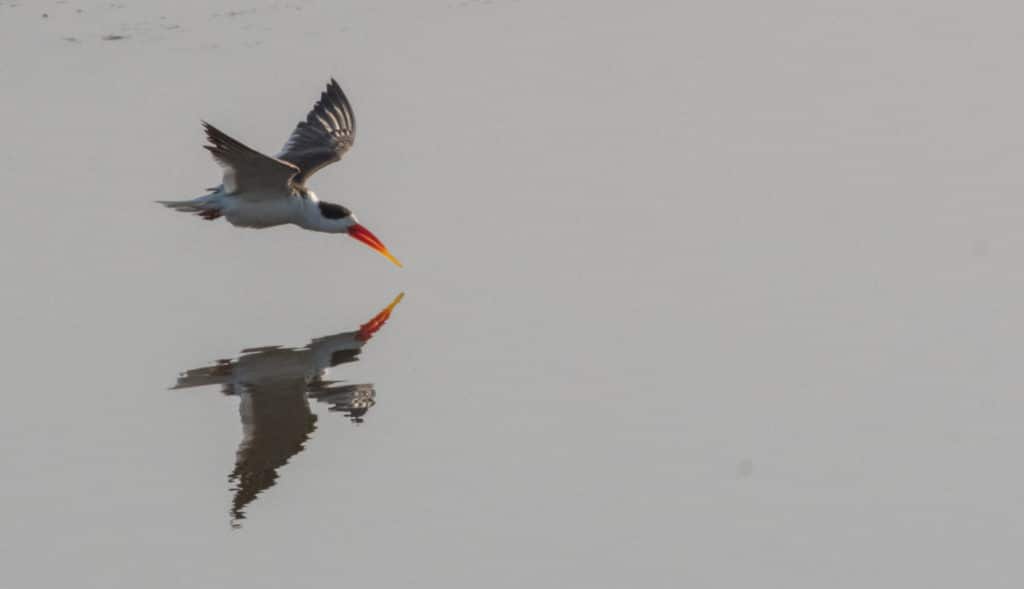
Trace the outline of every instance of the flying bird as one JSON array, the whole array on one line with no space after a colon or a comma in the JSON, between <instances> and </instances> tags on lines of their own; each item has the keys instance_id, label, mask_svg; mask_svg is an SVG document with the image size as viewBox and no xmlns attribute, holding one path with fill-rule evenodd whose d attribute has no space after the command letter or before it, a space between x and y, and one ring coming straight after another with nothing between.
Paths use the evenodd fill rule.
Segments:
<instances>
[{"instance_id":1,"label":"flying bird","mask_svg":"<svg viewBox=\"0 0 1024 589\"><path fill-rule=\"evenodd\" d=\"M205 121L203 125L209 145L204 146L223 169L222 184L210 189L208 194L190 200L157 202L178 211L197 214L204 219L213 220L223 217L233 225L241 227L262 228L293 224L308 230L329 233L345 233L375 250L400 267L400 263L374 234L358 222L354 214L345 206L321 201L306 185L307 180L318 170L340 159L354 144L356 126L352 107L336 80L332 78L305 120L299 122L282 149L274 158L248 147Z\"/></svg>"}]
</instances>

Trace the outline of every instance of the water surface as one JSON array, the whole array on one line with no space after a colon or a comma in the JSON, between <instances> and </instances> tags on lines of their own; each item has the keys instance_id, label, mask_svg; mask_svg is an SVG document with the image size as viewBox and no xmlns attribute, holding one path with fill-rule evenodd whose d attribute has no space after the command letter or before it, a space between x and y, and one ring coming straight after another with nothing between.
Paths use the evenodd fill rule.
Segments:
<instances>
[{"instance_id":1,"label":"water surface","mask_svg":"<svg viewBox=\"0 0 1024 589\"><path fill-rule=\"evenodd\" d=\"M1019 586L1024 571L1015 549L1024 531L1020 351L1024 345L1024 226L1020 8L943 2L859 3L845 8L791 0L760 5L533 1L111 3L71 0L65 3L0 2L1 180L7 205L0 219L0 348L7 366L0 424L0 541L5 583L13 587L274 587L325 584L464 587ZM322 198L346 204L407 266L400 270L351 239L290 229L248 231L169 212L151 201L192 197L219 181L218 170L201 146L200 118L265 151L275 152L332 75L345 86L360 122L354 150L309 183ZM358 356L315 380L318 337L354 332L401 291L407 295ZM295 365L257 401L263 379L227 379L261 358ZM376 394L360 425L320 401L332 389L352 416L362 393L337 387L369 384ZM225 382L172 391L176 381L220 368Z\"/></svg>"}]
</instances>

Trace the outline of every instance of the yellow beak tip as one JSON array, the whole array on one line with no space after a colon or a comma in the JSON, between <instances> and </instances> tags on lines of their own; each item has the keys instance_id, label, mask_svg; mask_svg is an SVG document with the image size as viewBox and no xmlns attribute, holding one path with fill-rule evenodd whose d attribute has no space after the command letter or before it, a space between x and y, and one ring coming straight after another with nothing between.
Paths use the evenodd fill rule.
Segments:
<instances>
[{"instance_id":1,"label":"yellow beak tip","mask_svg":"<svg viewBox=\"0 0 1024 589\"><path fill-rule=\"evenodd\" d=\"M404 291L395 297L395 298L388 306L385 311L390 311L394 309L401 301L404 297Z\"/></svg>"}]
</instances>

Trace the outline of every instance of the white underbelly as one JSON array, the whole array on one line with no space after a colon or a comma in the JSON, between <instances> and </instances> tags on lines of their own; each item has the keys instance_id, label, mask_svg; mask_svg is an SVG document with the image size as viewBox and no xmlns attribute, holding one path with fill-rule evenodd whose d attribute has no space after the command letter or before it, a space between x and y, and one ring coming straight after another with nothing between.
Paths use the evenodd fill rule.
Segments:
<instances>
[{"instance_id":1,"label":"white underbelly","mask_svg":"<svg viewBox=\"0 0 1024 589\"><path fill-rule=\"evenodd\" d=\"M226 220L235 226L257 228L271 227L295 222L298 208L294 198L285 198L257 201L228 197L229 201L222 211Z\"/></svg>"}]
</instances>

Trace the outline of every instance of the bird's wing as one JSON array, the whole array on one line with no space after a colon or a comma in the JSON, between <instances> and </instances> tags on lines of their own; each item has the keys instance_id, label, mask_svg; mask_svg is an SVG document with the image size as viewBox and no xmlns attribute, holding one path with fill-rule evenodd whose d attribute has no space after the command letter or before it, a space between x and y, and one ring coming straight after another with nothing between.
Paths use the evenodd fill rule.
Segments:
<instances>
[{"instance_id":1,"label":"bird's wing","mask_svg":"<svg viewBox=\"0 0 1024 589\"><path fill-rule=\"evenodd\" d=\"M349 102L336 80L332 78L327 87L304 121L299 122L277 158L298 166L300 171L294 182L302 184L319 169L340 159L353 145L356 126L353 112Z\"/></svg>"},{"instance_id":2,"label":"bird's wing","mask_svg":"<svg viewBox=\"0 0 1024 589\"><path fill-rule=\"evenodd\" d=\"M333 382L313 383L308 390L309 397L329 405L329 410L344 413L355 420L362 417L367 411L375 405L375 389L373 384L338 384Z\"/></svg>"},{"instance_id":3,"label":"bird's wing","mask_svg":"<svg viewBox=\"0 0 1024 589\"><path fill-rule=\"evenodd\" d=\"M286 195L290 193L290 182L293 176L299 173L299 168L292 164L263 154L244 145L208 123L203 123L209 145L204 146L224 169L224 188L228 194L236 193L253 195L264 194L275 194Z\"/></svg>"},{"instance_id":4,"label":"bird's wing","mask_svg":"<svg viewBox=\"0 0 1024 589\"><path fill-rule=\"evenodd\" d=\"M229 477L234 493L231 511L233 523L237 526L245 517L245 509L262 492L275 484L278 477L278 470L303 449L316 427L317 417L311 412L306 395L306 384L303 378L269 379L255 383L245 383L239 409L243 428L243 438L237 450L235 466Z\"/></svg>"}]
</instances>

